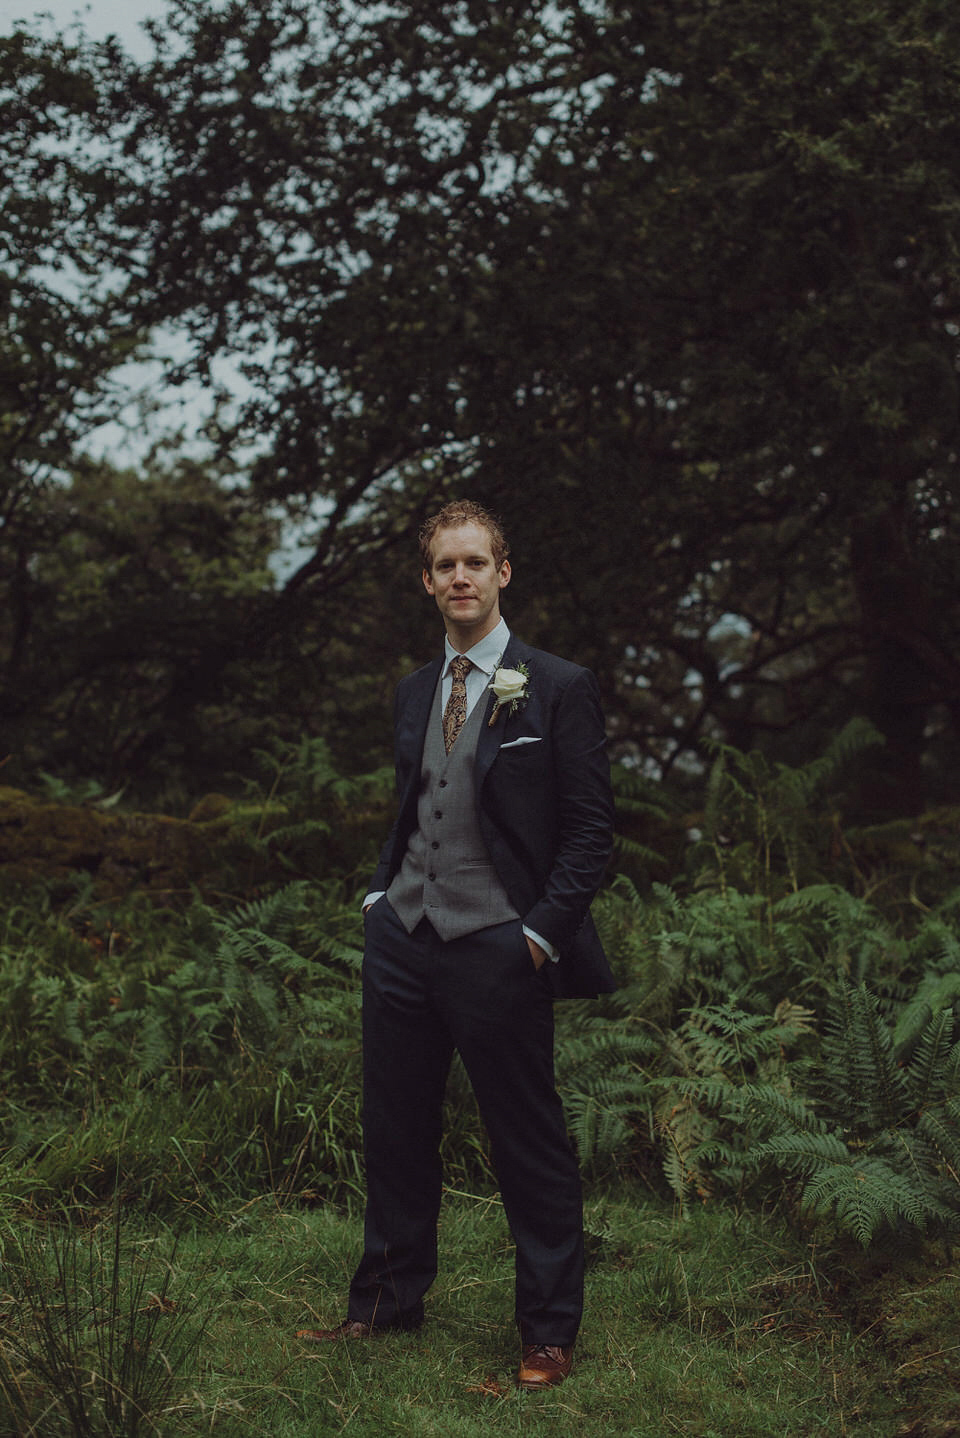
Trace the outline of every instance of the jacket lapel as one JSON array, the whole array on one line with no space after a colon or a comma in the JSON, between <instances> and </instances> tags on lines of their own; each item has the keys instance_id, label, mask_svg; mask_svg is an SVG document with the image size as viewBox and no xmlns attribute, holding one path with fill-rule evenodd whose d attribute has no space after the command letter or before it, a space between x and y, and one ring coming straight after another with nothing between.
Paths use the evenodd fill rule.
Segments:
<instances>
[{"instance_id":1,"label":"jacket lapel","mask_svg":"<svg viewBox=\"0 0 960 1438\"><path fill-rule=\"evenodd\" d=\"M436 659L412 676L408 689L397 736L397 744L406 763L414 767L418 778L426 732L437 684L443 665L443 659Z\"/></svg>"},{"instance_id":2,"label":"jacket lapel","mask_svg":"<svg viewBox=\"0 0 960 1438\"><path fill-rule=\"evenodd\" d=\"M475 786L478 793L503 741L503 734L507 716L501 713L492 728L489 723L496 703L495 695L487 693L482 701L485 709L482 727L477 743L475 762ZM511 635L498 666L504 668L514 668L524 658L525 646Z\"/></svg>"}]
</instances>

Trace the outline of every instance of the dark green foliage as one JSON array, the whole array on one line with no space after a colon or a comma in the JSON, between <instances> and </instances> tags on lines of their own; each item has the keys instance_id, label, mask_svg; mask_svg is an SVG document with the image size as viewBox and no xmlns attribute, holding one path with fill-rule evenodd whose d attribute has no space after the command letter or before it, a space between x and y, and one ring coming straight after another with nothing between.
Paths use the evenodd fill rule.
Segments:
<instances>
[{"instance_id":1,"label":"dark green foliage","mask_svg":"<svg viewBox=\"0 0 960 1438\"><path fill-rule=\"evenodd\" d=\"M951 1231L956 1225L958 1063L952 1028L958 993L955 893L931 907L905 906L891 835L891 883L880 883L881 847L874 834L871 885L838 883L850 875L848 850L830 867L842 811L825 791L870 733L843 735L823 761L795 772L728 751L710 781L704 839L694 841L672 884L647 884L646 863L613 881L594 904L598 927L622 984L613 996L558 1006L556 1069L584 1170L597 1181L640 1172L690 1212L695 1201L760 1202L778 1195L794 1213L827 1214L864 1241L894 1223ZM261 755L267 778L237 804L210 796L200 806L233 837L231 889L251 896L217 905L195 899L181 911L158 908L143 895L119 905L98 900L90 877L56 891L11 894L6 907L0 962L6 1021L0 1032L0 1078L6 1095L4 1185L11 1198L46 1204L65 1193L90 1202L117 1193L154 1212L187 1202L206 1210L265 1191L284 1203L332 1198L352 1205L361 1193L359 978L363 873L355 869L381 816L382 776L344 780L322 742L306 741ZM470 1192L492 1182L487 1146L464 1074L455 1065L450 1081L443 1156L450 1185ZM662 824L670 847L672 816L631 780L625 821ZM930 867L930 891L946 890L948 880ZM726 813L731 843L721 843L720 814Z\"/></svg>"},{"instance_id":2,"label":"dark green foliage","mask_svg":"<svg viewBox=\"0 0 960 1438\"><path fill-rule=\"evenodd\" d=\"M66 967L35 942L30 954L7 955L9 1020L0 1049L0 1064L8 1082L16 1082L17 1106L11 1130L25 1185L54 1193L80 1185L96 1191L115 1180L147 1202L164 1204L169 1197L259 1182L282 1187L357 1183L358 1117L358 915L344 904L339 884L306 888L301 883L220 916L197 902L176 924L165 918L153 936L141 921L137 944L113 955L86 951L81 973ZM335 938L348 913L353 943ZM70 1134L79 1110L85 1120Z\"/></svg>"},{"instance_id":3,"label":"dark green foliage","mask_svg":"<svg viewBox=\"0 0 960 1438\"><path fill-rule=\"evenodd\" d=\"M565 1040L561 1052L582 1059L563 1071L575 1135L586 1158L608 1162L612 1143L648 1152L659 1147L664 1176L682 1206L725 1190L742 1197L767 1192L779 1174L802 1209L834 1216L839 1225L866 1243L887 1226L910 1225L953 1233L960 1225L960 1125L960 1047L953 1040L954 975L920 980L920 1000L881 1002L866 984L835 975L836 961L889 987L891 932L867 904L842 891L816 889L791 895L774 907L768 924L762 896L663 895L669 927L658 932L647 909L634 953L638 982L612 998L603 1021L577 1022L577 1037ZM909 941L896 944L900 988L909 972L921 973L927 933L922 934L915 958ZM602 901L600 915L625 900L623 886Z\"/></svg>"},{"instance_id":4,"label":"dark green foliage","mask_svg":"<svg viewBox=\"0 0 960 1438\"><path fill-rule=\"evenodd\" d=\"M663 785L656 783L633 766L622 762L613 766L612 779L616 804L616 823L614 863L618 872L628 874L641 881L670 870L683 847L682 820L679 808Z\"/></svg>"},{"instance_id":5,"label":"dark green foliage","mask_svg":"<svg viewBox=\"0 0 960 1438\"><path fill-rule=\"evenodd\" d=\"M832 837L821 802L827 794L835 795L863 755L883 741L874 726L862 719L851 720L831 741L823 755L798 767L770 762L760 750L745 754L729 746L711 743L706 748L714 755L707 782L703 816L704 835L691 853L698 885L724 889L729 886L763 894L771 901L787 892L815 883L823 874Z\"/></svg>"},{"instance_id":6,"label":"dark green foliage","mask_svg":"<svg viewBox=\"0 0 960 1438\"><path fill-rule=\"evenodd\" d=\"M0 653L11 769L21 783L38 768L151 793L215 784L273 735L325 734L337 756L367 769L385 755L392 684L434 647L413 544L419 520L441 500L468 490L503 514L515 546L509 617L519 632L597 669L615 740L642 771L689 781L703 737L789 763L819 753L850 718L866 713L885 738L857 785L863 822L903 817L955 791L959 681L956 514L960 21L950 0L829 0L639 3L360 7L329 0L170 4L142 64L111 46L67 45L16 32L0 46L0 96L12 118L1 139L0 277L9 323L1 344ZM210 421L132 476L79 458L71 441L107 408L115 368L148 333L175 335L164 377L202 394ZM286 565L265 565L281 529L292 542ZM229 405L218 377L238 370L245 381Z\"/></svg>"},{"instance_id":7,"label":"dark green foliage","mask_svg":"<svg viewBox=\"0 0 960 1438\"><path fill-rule=\"evenodd\" d=\"M303 737L296 743L274 737L266 748L252 754L258 776L245 780L246 800L224 819L235 843L235 861L247 885L279 874L321 880L333 870L351 876L355 868L371 869L390 818L394 784L392 766L386 765L366 774L346 773L334 761L329 745L322 737Z\"/></svg>"},{"instance_id":8,"label":"dark green foliage","mask_svg":"<svg viewBox=\"0 0 960 1438\"><path fill-rule=\"evenodd\" d=\"M637 1141L649 1128L653 1088L642 1066L656 1056L658 1045L654 1038L630 1018L631 1005L629 992L613 996L603 1017L595 1015L587 1003L565 1005L558 1024L557 1075L572 1136L584 1163L595 1173L609 1173L620 1167L627 1172L636 1160Z\"/></svg>"},{"instance_id":9,"label":"dark green foliage","mask_svg":"<svg viewBox=\"0 0 960 1438\"><path fill-rule=\"evenodd\" d=\"M904 885L897 871L899 834L889 834L885 881L880 881L881 840L875 834L869 885L836 838L843 826L838 809L824 811L823 801L872 732L865 726L840 736L823 760L795 772L731 751L721 753L709 779L703 837L691 847L684 884L654 886L646 896L625 878L615 882L596 904L599 929L627 984L605 1004L603 1021L577 1016L571 1053L590 1052L590 1062L564 1072L574 1129L584 1157L609 1167L612 1140L646 1172L656 1152L667 1183L682 1206L726 1192L751 1202L772 1191L809 1215L827 1214L864 1243L893 1225L953 1232L960 1222L960 1194L956 1184L958 1053L951 1036L957 996L956 890L930 909L902 904ZM932 869L931 892L950 878ZM830 881L835 871L853 887Z\"/></svg>"},{"instance_id":10,"label":"dark green foliage","mask_svg":"<svg viewBox=\"0 0 960 1438\"><path fill-rule=\"evenodd\" d=\"M267 561L280 536L276 520L262 513L237 481L235 466L174 456L155 457L136 472L74 458L69 478L30 493L31 528L19 535L8 523L0 536L0 586L19 561L25 572L18 601L25 614L15 635L10 611L0 621L0 655L9 683L0 711L10 763L6 781L26 785L43 769L80 788L98 782L112 795L150 768L158 750L168 757L176 777L154 775L153 793L164 783L168 803L187 785L195 793L211 774L223 779L225 753L238 761L277 731L275 718L266 714L276 695L263 687L261 665L230 670L227 684L214 683L214 674L244 646L257 604L274 587Z\"/></svg>"},{"instance_id":11,"label":"dark green foliage","mask_svg":"<svg viewBox=\"0 0 960 1438\"><path fill-rule=\"evenodd\" d=\"M806 1101L805 1111L786 1126L765 1104L761 1091L746 1098L746 1110L762 1128L769 1122L771 1133L751 1150L754 1163L771 1159L777 1168L800 1176L799 1199L816 1211L834 1211L840 1223L865 1244L884 1226L913 1225L955 1232L960 1226L960 1101L960 1045L954 1041L953 1012L945 1009L922 1028L911 1063L902 1068L896 1061L890 1025L882 1016L876 999L863 984L853 987L841 981L834 992L834 1014L827 1018L818 1062L799 1078L798 1089Z\"/></svg>"}]
</instances>

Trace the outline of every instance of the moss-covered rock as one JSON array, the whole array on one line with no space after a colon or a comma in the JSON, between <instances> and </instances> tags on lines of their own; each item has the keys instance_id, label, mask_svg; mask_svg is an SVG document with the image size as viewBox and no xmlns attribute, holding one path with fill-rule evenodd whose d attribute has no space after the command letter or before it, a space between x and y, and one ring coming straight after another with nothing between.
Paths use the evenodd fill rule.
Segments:
<instances>
[{"instance_id":1,"label":"moss-covered rock","mask_svg":"<svg viewBox=\"0 0 960 1438\"><path fill-rule=\"evenodd\" d=\"M207 794L196 803L186 820L152 813L116 813L93 804L70 804L32 796L20 790L0 787L0 876L18 883L55 882L80 874L91 876L96 897L118 898L138 889L169 903L198 891L201 896L250 894L269 884L294 878L317 879L371 869L379 843L389 824L389 810L372 804L358 810L329 799L324 813L292 813L282 801L234 801L221 794Z\"/></svg>"},{"instance_id":2,"label":"moss-covered rock","mask_svg":"<svg viewBox=\"0 0 960 1438\"><path fill-rule=\"evenodd\" d=\"M17 789L0 788L0 869L5 876L26 882L63 878L79 872L91 875L100 894L119 895L141 886L155 892L189 892L191 886L203 886L219 866L218 845L202 824L155 814L115 814L86 805L76 806L37 799Z\"/></svg>"}]
</instances>

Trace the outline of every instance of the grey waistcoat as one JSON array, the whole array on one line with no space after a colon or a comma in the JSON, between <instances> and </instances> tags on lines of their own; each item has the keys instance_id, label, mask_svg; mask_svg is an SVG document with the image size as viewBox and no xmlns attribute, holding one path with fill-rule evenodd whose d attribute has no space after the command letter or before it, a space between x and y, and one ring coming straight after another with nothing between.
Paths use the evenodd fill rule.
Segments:
<instances>
[{"instance_id":1,"label":"grey waistcoat","mask_svg":"<svg viewBox=\"0 0 960 1438\"><path fill-rule=\"evenodd\" d=\"M482 697L473 707L448 757L445 752L442 731L440 688L438 684L423 746L417 829L412 833L401 867L387 890L387 898L409 934L425 916L444 942L519 917L489 859L476 817L474 766L476 749L487 707Z\"/></svg>"}]
</instances>

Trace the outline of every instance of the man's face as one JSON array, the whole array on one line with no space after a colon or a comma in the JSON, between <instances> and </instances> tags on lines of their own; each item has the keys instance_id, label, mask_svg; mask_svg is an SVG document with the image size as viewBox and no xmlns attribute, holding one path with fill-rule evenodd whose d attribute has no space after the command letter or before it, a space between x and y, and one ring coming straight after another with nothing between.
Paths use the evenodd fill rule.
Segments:
<instances>
[{"instance_id":1,"label":"man's face","mask_svg":"<svg viewBox=\"0 0 960 1438\"><path fill-rule=\"evenodd\" d=\"M465 524L438 529L431 542L431 567L423 570L423 582L428 593L434 596L445 623L451 642L463 652L495 628L500 618L499 593L509 583L511 571L507 559L497 568L494 561L489 533L484 526L472 521Z\"/></svg>"}]
</instances>

